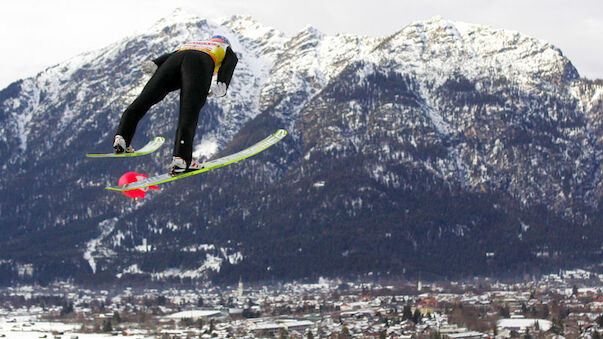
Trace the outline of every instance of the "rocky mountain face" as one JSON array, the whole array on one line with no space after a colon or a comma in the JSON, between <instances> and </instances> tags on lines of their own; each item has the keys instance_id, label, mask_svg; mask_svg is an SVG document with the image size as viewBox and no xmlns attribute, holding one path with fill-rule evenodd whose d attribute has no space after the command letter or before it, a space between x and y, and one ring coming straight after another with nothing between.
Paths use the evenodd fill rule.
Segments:
<instances>
[{"instance_id":1,"label":"rocky mountain face","mask_svg":"<svg viewBox=\"0 0 603 339\"><path fill-rule=\"evenodd\" d=\"M0 282L70 280L97 283L119 280L217 281L315 278L319 276L400 275L439 278L537 273L565 266L601 264L603 215L603 82L581 79L570 61L554 46L519 33L436 18L411 24L389 37L373 38L345 34L330 36L309 27L291 37L242 15L219 22L190 17L178 12L154 25L147 34L129 37L107 47L78 56L43 71L35 77L17 81L0 92L0 226ZM169 163L178 110L178 94L173 93L149 111L139 127L133 143L140 146L156 134L168 137L167 145L150 156L128 159L86 159L87 151L111 151L111 141L121 114L149 79L140 72L140 62L177 49L182 43L215 33L227 34L240 61L226 99L209 99L201 114L194 155L216 157L242 149L281 127L291 134L270 150L237 164L169 184L137 201L102 189L125 172L159 173Z\"/></svg>"}]
</instances>

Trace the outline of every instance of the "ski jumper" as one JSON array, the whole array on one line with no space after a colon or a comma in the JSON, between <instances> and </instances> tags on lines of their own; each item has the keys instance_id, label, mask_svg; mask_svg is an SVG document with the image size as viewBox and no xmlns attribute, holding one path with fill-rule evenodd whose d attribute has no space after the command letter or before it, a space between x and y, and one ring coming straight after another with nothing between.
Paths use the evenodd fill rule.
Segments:
<instances>
[{"instance_id":1,"label":"ski jumper","mask_svg":"<svg viewBox=\"0 0 603 339\"><path fill-rule=\"evenodd\" d=\"M159 66L140 94L125 111L122 116L116 135L122 135L129 147L139 121L153 105L159 102L170 92L180 89L180 105L178 123L175 139L173 155L185 159L187 166L192 162L193 143L200 111L204 105L210 88L213 74L217 72L217 81L225 83L228 87L238 60L228 43L213 41L205 41L189 42L173 53L165 54L152 61Z\"/></svg>"}]
</instances>

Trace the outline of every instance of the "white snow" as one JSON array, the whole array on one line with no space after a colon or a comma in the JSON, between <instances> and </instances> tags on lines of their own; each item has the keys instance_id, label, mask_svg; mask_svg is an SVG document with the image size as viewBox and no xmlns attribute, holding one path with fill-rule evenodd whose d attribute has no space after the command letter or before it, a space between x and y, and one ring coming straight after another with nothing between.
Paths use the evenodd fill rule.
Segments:
<instances>
[{"instance_id":1,"label":"white snow","mask_svg":"<svg viewBox=\"0 0 603 339\"><path fill-rule=\"evenodd\" d=\"M204 158L209 158L218 151L220 145L216 139L212 137L204 137L200 143L196 145L193 154L193 158L197 159Z\"/></svg>"},{"instance_id":2,"label":"white snow","mask_svg":"<svg viewBox=\"0 0 603 339\"><path fill-rule=\"evenodd\" d=\"M447 135L451 133L451 129L449 125L445 122L443 118L433 107L429 107L426 111L427 115L431 120L435 128L438 132L439 133L443 135Z\"/></svg>"},{"instance_id":3,"label":"white snow","mask_svg":"<svg viewBox=\"0 0 603 339\"><path fill-rule=\"evenodd\" d=\"M25 339L54 338L54 333L64 333L64 338L94 339L109 338L127 338L138 339L147 337L142 335L121 335L101 334L81 333L77 332L82 328L81 324L75 323L72 324L60 322L52 322L39 319L39 316L30 314L26 315L18 312L12 312L0 315L0 337L8 339Z\"/></svg>"},{"instance_id":4,"label":"white snow","mask_svg":"<svg viewBox=\"0 0 603 339\"><path fill-rule=\"evenodd\" d=\"M11 113L12 116L16 124L16 135L20 140L20 148L22 152L26 151L30 123L34 115L36 107L39 105L40 97L40 90L31 79L26 79L21 85L22 90L27 97L26 108L20 115L15 112Z\"/></svg>"},{"instance_id":5,"label":"white snow","mask_svg":"<svg viewBox=\"0 0 603 339\"><path fill-rule=\"evenodd\" d=\"M142 242L141 244L134 247L134 250L138 252L149 252L150 248L150 247L147 242L147 240L146 238L142 238Z\"/></svg>"},{"instance_id":6,"label":"white snow","mask_svg":"<svg viewBox=\"0 0 603 339\"><path fill-rule=\"evenodd\" d=\"M101 233L98 237L93 239L88 242L86 246L86 250L83 255L84 259L88 262L94 274L97 268L95 259L94 255L97 251L101 249L101 243L113 230L119 218L113 218L102 221L99 226ZM110 251L106 249L105 251Z\"/></svg>"},{"instance_id":7,"label":"white snow","mask_svg":"<svg viewBox=\"0 0 603 339\"><path fill-rule=\"evenodd\" d=\"M185 278L200 278L205 277L210 270L213 271L219 272L222 263L224 259L221 258L208 253L207 252L205 262L199 267L195 269L190 269L184 270L177 268L172 268L165 270L161 272L152 273L151 275L155 280L159 280L172 277Z\"/></svg>"}]
</instances>

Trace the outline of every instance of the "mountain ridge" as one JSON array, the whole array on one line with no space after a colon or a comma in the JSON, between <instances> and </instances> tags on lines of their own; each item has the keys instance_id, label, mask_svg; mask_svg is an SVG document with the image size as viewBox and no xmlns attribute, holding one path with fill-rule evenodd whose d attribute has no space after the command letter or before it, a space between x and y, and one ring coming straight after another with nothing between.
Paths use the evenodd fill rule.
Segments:
<instances>
[{"instance_id":1,"label":"mountain ridge","mask_svg":"<svg viewBox=\"0 0 603 339\"><path fill-rule=\"evenodd\" d=\"M215 20L193 17L181 12L160 21L144 34L131 36L103 48L74 57L33 77L16 82L0 92L1 223L5 232L0 239L0 281L5 283L73 278L90 282L125 279L234 281L245 275L245 280L311 278L320 275L379 274L407 274L418 271L429 272L437 278L476 274L489 275L539 272L565 265L598 263L602 204L601 133L603 87L599 80L582 80L570 60L551 44L514 32L434 18L410 24L386 38L372 38L347 34L327 35L309 26L290 37L245 15ZM126 162L92 161L81 156L92 149L106 147L123 110L147 81L139 69L140 62L173 50L186 41L215 33L227 34L240 58L228 96L221 101L209 100L201 115L194 154L210 157L242 149L282 126L291 134L270 151L221 170L166 187L135 203L101 189L128 169L151 173L161 172L171 152L168 146L145 158ZM177 94L171 94L142 120L134 145L156 135L173 136L178 102ZM13 274L25 265L31 265L30 276Z\"/></svg>"}]
</instances>

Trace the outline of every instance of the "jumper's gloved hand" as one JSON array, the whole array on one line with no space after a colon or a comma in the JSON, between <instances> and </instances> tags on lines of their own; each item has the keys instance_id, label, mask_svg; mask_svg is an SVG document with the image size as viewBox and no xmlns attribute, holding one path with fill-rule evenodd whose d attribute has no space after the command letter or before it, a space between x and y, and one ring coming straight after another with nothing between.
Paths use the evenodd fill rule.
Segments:
<instances>
[{"instance_id":1,"label":"jumper's gloved hand","mask_svg":"<svg viewBox=\"0 0 603 339\"><path fill-rule=\"evenodd\" d=\"M222 97L226 95L227 87L225 83L221 82L216 82L218 83L213 84L209 93L208 92L208 97L214 96L218 97Z\"/></svg>"},{"instance_id":2,"label":"jumper's gloved hand","mask_svg":"<svg viewBox=\"0 0 603 339\"><path fill-rule=\"evenodd\" d=\"M158 66L152 61L144 61L142 64L142 71L145 73L152 74L157 70Z\"/></svg>"}]
</instances>

